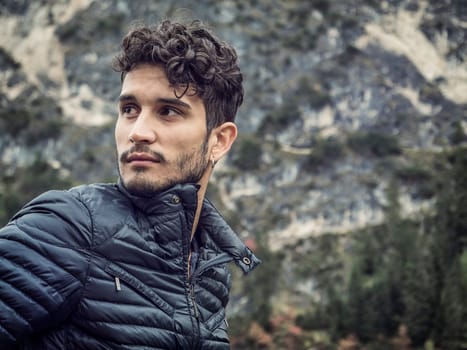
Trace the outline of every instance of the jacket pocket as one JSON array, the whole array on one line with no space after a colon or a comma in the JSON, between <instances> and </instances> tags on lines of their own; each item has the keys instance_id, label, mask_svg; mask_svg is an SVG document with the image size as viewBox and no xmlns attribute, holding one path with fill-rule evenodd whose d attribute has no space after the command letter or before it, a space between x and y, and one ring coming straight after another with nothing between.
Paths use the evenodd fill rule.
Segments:
<instances>
[{"instance_id":1,"label":"jacket pocket","mask_svg":"<svg viewBox=\"0 0 467 350\"><path fill-rule=\"evenodd\" d=\"M207 329L208 329L212 332L216 330L223 331L227 331L228 325L226 320L226 316L225 309L223 309L218 312L212 315L211 316L210 318L205 321L205 325Z\"/></svg>"},{"instance_id":2,"label":"jacket pocket","mask_svg":"<svg viewBox=\"0 0 467 350\"><path fill-rule=\"evenodd\" d=\"M174 313L174 309L154 292L154 291L138 279L132 275L127 272L119 266L113 263L109 263L109 264L105 266L105 271L117 279L116 280L117 293L120 288L120 281L124 282L149 300L169 316L173 317Z\"/></svg>"},{"instance_id":3,"label":"jacket pocket","mask_svg":"<svg viewBox=\"0 0 467 350\"><path fill-rule=\"evenodd\" d=\"M201 262L197 269L195 270L191 276L192 281L193 280L197 278L201 275L206 271L216 266L223 265L224 265L233 260L233 258L229 255L225 253L223 253L212 259L207 261Z\"/></svg>"}]
</instances>

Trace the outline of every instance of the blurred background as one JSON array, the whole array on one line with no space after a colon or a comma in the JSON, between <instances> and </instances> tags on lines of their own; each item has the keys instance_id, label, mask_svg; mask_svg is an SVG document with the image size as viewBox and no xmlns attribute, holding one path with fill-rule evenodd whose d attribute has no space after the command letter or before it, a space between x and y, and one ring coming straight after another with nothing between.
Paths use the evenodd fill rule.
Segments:
<instances>
[{"instance_id":1,"label":"blurred background","mask_svg":"<svg viewBox=\"0 0 467 350\"><path fill-rule=\"evenodd\" d=\"M27 0L2 0L0 4L0 222L2 226L27 200L48 189L58 189L91 182L112 182L116 180L113 128L117 112L116 100L120 87L119 74L112 71L110 64L123 36L134 19L152 23L171 16L198 18L209 24L220 37L236 46L245 80L245 102L236 118L241 134L230 155L216 169L208 194L238 233L264 262L253 274L242 278L235 269L229 313L229 323L233 349L340 349L467 349L467 0L253 0L235 1Z\"/></svg>"}]
</instances>

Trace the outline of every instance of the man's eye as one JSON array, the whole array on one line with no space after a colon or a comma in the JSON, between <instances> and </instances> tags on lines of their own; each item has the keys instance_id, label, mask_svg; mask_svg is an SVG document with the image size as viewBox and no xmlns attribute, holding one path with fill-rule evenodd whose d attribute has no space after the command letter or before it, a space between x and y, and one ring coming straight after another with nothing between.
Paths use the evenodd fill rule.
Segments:
<instances>
[{"instance_id":1,"label":"man's eye","mask_svg":"<svg viewBox=\"0 0 467 350\"><path fill-rule=\"evenodd\" d=\"M129 116L137 114L137 110L134 106L130 105L125 106L121 107L121 114L125 116Z\"/></svg>"},{"instance_id":2,"label":"man's eye","mask_svg":"<svg viewBox=\"0 0 467 350\"><path fill-rule=\"evenodd\" d=\"M168 107L165 107L161 108L160 113L163 116L180 116L182 113L178 110L175 108L167 106Z\"/></svg>"}]
</instances>

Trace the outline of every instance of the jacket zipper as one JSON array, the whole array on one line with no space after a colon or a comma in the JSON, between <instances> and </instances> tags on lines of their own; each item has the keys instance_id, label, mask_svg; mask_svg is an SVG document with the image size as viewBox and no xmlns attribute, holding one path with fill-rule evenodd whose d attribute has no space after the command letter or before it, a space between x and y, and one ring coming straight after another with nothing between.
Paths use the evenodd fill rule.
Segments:
<instances>
[{"instance_id":1,"label":"jacket zipper","mask_svg":"<svg viewBox=\"0 0 467 350\"><path fill-rule=\"evenodd\" d=\"M190 285L190 296L192 301L194 313L195 318L198 320L199 320L199 312L195 296L194 285L192 282Z\"/></svg>"}]
</instances>

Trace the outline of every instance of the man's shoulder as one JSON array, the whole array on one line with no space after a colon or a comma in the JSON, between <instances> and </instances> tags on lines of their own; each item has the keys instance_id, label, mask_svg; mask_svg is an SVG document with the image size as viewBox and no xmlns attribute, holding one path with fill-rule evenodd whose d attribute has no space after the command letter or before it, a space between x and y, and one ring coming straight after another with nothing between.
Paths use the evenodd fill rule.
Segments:
<instances>
[{"instance_id":1,"label":"man's shoulder","mask_svg":"<svg viewBox=\"0 0 467 350\"><path fill-rule=\"evenodd\" d=\"M88 209L93 214L105 215L105 213L112 213L116 215L118 211L123 211L128 212L128 209L131 205L131 201L119 189L117 184L113 183L96 183L98 184L79 185L81 186L74 187L67 191L79 199Z\"/></svg>"},{"instance_id":2,"label":"man's shoulder","mask_svg":"<svg viewBox=\"0 0 467 350\"><path fill-rule=\"evenodd\" d=\"M94 228L92 209L86 199L87 195L94 193L97 199L99 191L93 186L80 186L75 188L67 190L50 190L41 194L34 198L15 214L11 220L9 225L12 230L11 232L22 233L39 241L46 240L52 242L57 245L82 247L91 245Z\"/></svg>"},{"instance_id":3,"label":"man's shoulder","mask_svg":"<svg viewBox=\"0 0 467 350\"><path fill-rule=\"evenodd\" d=\"M77 186L67 190L50 190L40 195L27 204L13 217L12 221L21 222L23 218L27 218L28 222L37 221L38 225L47 217L56 222L68 223L82 232L89 232L92 236L98 228L105 231L105 227L119 225L125 219L128 214L130 205L128 198L119 191L117 184L90 184Z\"/></svg>"},{"instance_id":4,"label":"man's shoulder","mask_svg":"<svg viewBox=\"0 0 467 350\"><path fill-rule=\"evenodd\" d=\"M80 200L86 208L92 221L93 231L102 239L112 234L127 221L128 216L131 215L133 206L129 198L120 191L117 184L110 183L106 184L101 183L99 184L82 185L70 189L69 192Z\"/></svg>"},{"instance_id":5,"label":"man's shoulder","mask_svg":"<svg viewBox=\"0 0 467 350\"><path fill-rule=\"evenodd\" d=\"M120 197L120 193L116 184L114 183L97 183L93 184L86 184L77 186L70 189L67 192L77 197L84 202L100 200L105 200L116 197Z\"/></svg>"},{"instance_id":6,"label":"man's shoulder","mask_svg":"<svg viewBox=\"0 0 467 350\"><path fill-rule=\"evenodd\" d=\"M25 207L41 205L51 205L64 202L69 204L76 201L86 205L90 202L109 199L113 197L118 197L120 193L117 188L117 185L110 183L106 184L102 183L103 184L93 184L81 185L65 190L49 190L39 195L29 202Z\"/></svg>"}]
</instances>

